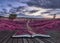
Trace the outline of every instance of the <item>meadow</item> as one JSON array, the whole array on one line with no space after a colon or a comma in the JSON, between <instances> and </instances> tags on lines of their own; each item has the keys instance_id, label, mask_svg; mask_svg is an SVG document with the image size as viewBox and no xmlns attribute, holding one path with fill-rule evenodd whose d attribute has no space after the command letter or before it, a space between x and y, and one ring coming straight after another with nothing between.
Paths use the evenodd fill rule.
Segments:
<instances>
[{"instance_id":1,"label":"meadow","mask_svg":"<svg viewBox=\"0 0 60 43\"><path fill-rule=\"evenodd\" d=\"M29 25L33 31L34 32L38 34L41 33L42 34L46 34L48 32L45 32L49 30L50 32L51 30L54 31L60 31L60 19L54 19L46 20L48 19L44 20L45 19L41 20L37 19L39 20L34 20L30 21ZM17 34L31 34L28 30L26 25L27 21L28 20L22 19L17 19L13 21L12 21L8 19L0 19L0 31L5 30L18 30Z\"/></svg>"}]
</instances>

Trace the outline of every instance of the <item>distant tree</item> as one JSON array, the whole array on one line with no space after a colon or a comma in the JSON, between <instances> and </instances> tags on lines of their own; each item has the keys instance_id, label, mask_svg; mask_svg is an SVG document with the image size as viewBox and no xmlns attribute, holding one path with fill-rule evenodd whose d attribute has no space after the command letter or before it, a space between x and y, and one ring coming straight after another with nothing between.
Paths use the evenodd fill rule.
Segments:
<instances>
[{"instance_id":1,"label":"distant tree","mask_svg":"<svg viewBox=\"0 0 60 43\"><path fill-rule=\"evenodd\" d=\"M49 15L53 15L53 19L56 19L56 15L58 14L51 14Z\"/></svg>"},{"instance_id":2,"label":"distant tree","mask_svg":"<svg viewBox=\"0 0 60 43\"><path fill-rule=\"evenodd\" d=\"M54 14L53 19L57 18L56 17L56 14Z\"/></svg>"},{"instance_id":3,"label":"distant tree","mask_svg":"<svg viewBox=\"0 0 60 43\"><path fill-rule=\"evenodd\" d=\"M17 15L18 14L10 14L9 16L9 20L13 20L16 19Z\"/></svg>"},{"instance_id":4,"label":"distant tree","mask_svg":"<svg viewBox=\"0 0 60 43\"><path fill-rule=\"evenodd\" d=\"M45 12L40 13L43 14L47 14L53 16L53 19L55 19L57 15L60 15L60 10L56 9L51 9L53 10L48 10Z\"/></svg>"}]
</instances>

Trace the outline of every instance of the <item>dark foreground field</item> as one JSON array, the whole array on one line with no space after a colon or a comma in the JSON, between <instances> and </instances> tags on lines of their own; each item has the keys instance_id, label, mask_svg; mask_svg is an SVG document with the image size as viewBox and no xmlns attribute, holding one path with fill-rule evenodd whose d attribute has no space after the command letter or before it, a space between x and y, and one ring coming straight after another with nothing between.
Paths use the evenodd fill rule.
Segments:
<instances>
[{"instance_id":1,"label":"dark foreground field","mask_svg":"<svg viewBox=\"0 0 60 43\"><path fill-rule=\"evenodd\" d=\"M1 32L0 30L0 43L60 43L60 32L55 31L51 31L47 32L49 33L50 36L51 34L51 38L44 38L40 37L28 38L19 38L19 37L17 38L13 38L12 35L16 32L12 31L5 31ZM5 34L2 34L3 33Z\"/></svg>"},{"instance_id":2,"label":"dark foreground field","mask_svg":"<svg viewBox=\"0 0 60 43\"><path fill-rule=\"evenodd\" d=\"M48 31L48 34L52 36L51 38L57 43L60 43L60 31Z\"/></svg>"}]
</instances>

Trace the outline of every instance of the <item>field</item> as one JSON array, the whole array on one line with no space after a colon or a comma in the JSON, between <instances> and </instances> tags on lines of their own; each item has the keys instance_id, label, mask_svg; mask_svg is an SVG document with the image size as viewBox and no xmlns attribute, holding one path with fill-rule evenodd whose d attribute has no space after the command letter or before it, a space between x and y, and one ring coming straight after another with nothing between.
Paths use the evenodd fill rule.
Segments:
<instances>
[{"instance_id":1,"label":"field","mask_svg":"<svg viewBox=\"0 0 60 43\"><path fill-rule=\"evenodd\" d=\"M52 36L52 38L54 38L57 42L58 43L60 42L59 39L60 41L60 19L53 19L55 20L51 19L47 20L47 19L40 20L38 19L30 21L29 26L31 27L32 31L28 31L27 26L26 27L27 20L25 19L16 19L12 21L8 19L0 19L0 31L5 30L18 30L17 33L18 34L33 34L33 32L37 34L41 33L42 34L48 34Z\"/></svg>"},{"instance_id":2,"label":"field","mask_svg":"<svg viewBox=\"0 0 60 43\"><path fill-rule=\"evenodd\" d=\"M29 26L30 26L33 32L38 33L46 33L47 29L48 30L52 31L50 30L55 31L60 31L60 19L53 19L55 20L51 19L47 20L48 19L43 20L45 19L41 20L37 19L35 20L36 19L32 20L29 22ZM0 19L0 30L22 30L23 31L28 30L26 25L27 21L26 19L17 19L13 21L12 21L8 19Z\"/></svg>"}]
</instances>

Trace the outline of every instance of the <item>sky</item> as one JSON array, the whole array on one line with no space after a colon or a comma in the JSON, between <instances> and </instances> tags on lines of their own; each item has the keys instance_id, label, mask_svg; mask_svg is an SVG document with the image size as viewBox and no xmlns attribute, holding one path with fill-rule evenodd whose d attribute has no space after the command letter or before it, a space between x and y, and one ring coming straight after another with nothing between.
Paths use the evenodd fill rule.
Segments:
<instances>
[{"instance_id":1,"label":"sky","mask_svg":"<svg viewBox=\"0 0 60 43\"><path fill-rule=\"evenodd\" d=\"M27 2L29 0L22 0L24 1L20 0L0 0L0 11L4 11L1 9L7 9L7 12L9 12L9 10L13 7L25 6L27 8L23 9L27 11L26 13L25 11L25 15L34 16L40 17L44 18L42 17L47 18L53 18L53 15L49 15L49 13L43 14L40 13L45 12L49 10L53 10L53 11L58 12L56 11L52 9L48 9L40 8L33 6L29 6L28 4L24 3L21 2ZM38 11L34 13L30 13L28 12L32 10L38 10ZM4 16L8 16L10 14L3 14ZM56 18L59 18L60 16L60 15L57 15ZM12 6L9 6L10 3ZM59 13L60 11L60 10L58 11ZM20 15L17 16L20 17ZM55 12L50 12L53 13Z\"/></svg>"}]
</instances>

